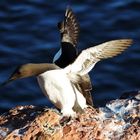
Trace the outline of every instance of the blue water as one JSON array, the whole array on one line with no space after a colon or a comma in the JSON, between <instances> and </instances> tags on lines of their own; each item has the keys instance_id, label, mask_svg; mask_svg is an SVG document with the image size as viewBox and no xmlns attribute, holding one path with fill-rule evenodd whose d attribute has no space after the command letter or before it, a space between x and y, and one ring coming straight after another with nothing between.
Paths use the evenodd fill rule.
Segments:
<instances>
[{"instance_id":1,"label":"blue water","mask_svg":"<svg viewBox=\"0 0 140 140\"><path fill-rule=\"evenodd\" d=\"M89 0L84 1L82 0L78 2L73 0L70 1L66 0L61 1L55 0L50 1L40 0L27 0L21 1L11 0L1 0L0 3L0 83L6 80L16 67L21 64L32 62L36 63L47 62L52 62L53 57L59 48L60 46L60 36L56 25L58 21L62 20L67 5L70 4L73 10L76 14L81 27L78 49L80 50L109 40L123 38L134 38L134 44L125 52L117 57L99 62L94 69L90 73L93 85L94 85L93 92L94 103L99 106L103 106L105 102L117 98L125 91L135 90L140 88L140 38L140 0L111 0L107 1ZM48 100L42 93L38 85L35 77L21 80L18 80L4 87L0 88L0 113L18 105L25 105L29 104L41 106L52 106Z\"/></svg>"}]
</instances>

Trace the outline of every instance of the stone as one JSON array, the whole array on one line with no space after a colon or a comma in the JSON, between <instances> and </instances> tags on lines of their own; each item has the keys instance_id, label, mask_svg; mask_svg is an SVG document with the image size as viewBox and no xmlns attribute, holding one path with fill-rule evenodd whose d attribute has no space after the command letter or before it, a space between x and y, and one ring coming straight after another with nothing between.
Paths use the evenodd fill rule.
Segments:
<instances>
[{"instance_id":1,"label":"stone","mask_svg":"<svg viewBox=\"0 0 140 140\"><path fill-rule=\"evenodd\" d=\"M132 140L140 140L140 101L138 97L140 97L140 92L135 93L131 94L125 93L128 95L122 95L120 99L114 100L108 103L107 103L105 107L97 108L89 107L81 114L77 114L77 118L73 119L64 119L62 123L62 115L55 109L32 106L33 105L25 106L19 106L12 109L5 113L0 116L0 140L63 140L103 140Z\"/></svg>"}]
</instances>

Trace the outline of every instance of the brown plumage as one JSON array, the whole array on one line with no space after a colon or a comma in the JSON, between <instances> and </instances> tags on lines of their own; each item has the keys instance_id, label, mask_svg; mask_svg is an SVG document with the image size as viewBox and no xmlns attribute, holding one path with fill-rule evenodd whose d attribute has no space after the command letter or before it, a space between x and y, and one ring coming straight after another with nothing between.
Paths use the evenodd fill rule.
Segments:
<instances>
[{"instance_id":1,"label":"brown plumage","mask_svg":"<svg viewBox=\"0 0 140 140\"><path fill-rule=\"evenodd\" d=\"M40 74L45 72L46 71L58 69L60 69L57 65L49 63L37 63L39 64L31 63L26 63L28 64L24 64L16 68L16 69L5 82L3 82L0 86L3 86L9 83L10 82L14 81L15 80L29 77L34 76L38 76Z\"/></svg>"},{"instance_id":2,"label":"brown plumage","mask_svg":"<svg viewBox=\"0 0 140 140\"><path fill-rule=\"evenodd\" d=\"M132 44L132 40L130 39L122 39L118 40L115 40L106 42L101 44L94 47L91 47L87 49L82 51L81 53L74 62L74 63L67 67L68 71L70 71L69 75L72 77L70 78L72 82L76 84L77 89L83 94L86 99L86 101L89 105L93 105L92 97L91 94L92 86L88 72L94 67L97 62L104 59L109 58L116 56L120 54ZM72 76L73 74L70 73L77 73L77 76Z\"/></svg>"},{"instance_id":3,"label":"brown plumage","mask_svg":"<svg viewBox=\"0 0 140 140\"><path fill-rule=\"evenodd\" d=\"M116 56L119 54L120 54L132 44L132 39L118 39L120 40L115 40L106 42L101 44L94 47L91 47L87 49L83 50L76 60L74 62L72 65L71 69L73 69L70 71L75 71L79 73L80 75L84 75L88 73L94 66L98 61L109 58Z\"/></svg>"},{"instance_id":4,"label":"brown plumage","mask_svg":"<svg viewBox=\"0 0 140 140\"><path fill-rule=\"evenodd\" d=\"M80 92L80 93L84 94L83 95L86 99L87 104L91 106L93 106L93 102L91 93L92 87L91 81L89 75L87 74L82 76L81 83L79 83L77 84L77 88Z\"/></svg>"},{"instance_id":5,"label":"brown plumage","mask_svg":"<svg viewBox=\"0 0 140 140\"><path fill-rule=\"evenodd\" d=\"M71 43L75 48L76 46L78 41L79 33L80 30L79 25L77 21L76 17L72 10L73 9L67 8L65 14L65 16L64 21L58 23L58 27L60 31L62 40L62 42L67 42Z\"/></svg>"},{"instance_id":6,"label":"brown plumage","mask_svg":"<svg viewBox=\"0 0 140 140\"><path fill-rule=\"evenodd\" d=\"M54 63L60 67L63 68L72 63L73 63L76 58L77 58L78 52L76 47L77 47L78 40L79 34L79 25L73 11L71 10L73 9L67 8L65 14L64 20L58 23L58 27L61 35L61 47L60 49L56 54L53 60Z\"/></svg>"}]
</instances>

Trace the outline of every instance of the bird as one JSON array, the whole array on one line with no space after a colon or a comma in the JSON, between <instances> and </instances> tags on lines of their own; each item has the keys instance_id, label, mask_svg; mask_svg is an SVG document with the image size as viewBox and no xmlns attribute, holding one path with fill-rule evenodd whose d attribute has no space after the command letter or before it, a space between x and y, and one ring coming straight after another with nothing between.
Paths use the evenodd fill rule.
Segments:
<instances>
[{"instance_id":1,"label":"bird","mask_svg":"<svg viewBox=\"0 0 140 140\"><path fill-rule=\"evenodd\" d=\"M58 51L54 57L53 62L54 63L60 67L63 68L67 66L73 62L77 58L78 54L77 46L79 38L80 28L80 26L77 19L75 14L71 8L67 6L64 18L64 20L59 22L58 24L58 28L60 32L61 38L61 47L59 51ZM91 81L89 75L87 74L83 76L85 83L84 82L81 84L77 85L77 87L83 94L86 99L87 104L91 106L93 106L93 102L91 93L92 87Z\"/></svg>"},{"instance_id":2,"label":"bird","mask_svg":"<svg viewBox=\"0 0 140 140\"><path fill-rule=\"evenodd\" d=\"M63 116L75 118L80 111L83 110L88 107L87 103L85 98L81 92L76 86L80 84L85 83L83 76L84 75L89 73L94 67L96 63L102 60L116 56L120 54L129 47L132 43L132 39L117 39L119 40L114 40L103 43L86 49L82 51L72 64L70 64L64 68L59 68L56 64L48 63L35 64L31 63L22 65L16 69L16 71L11 75L9 79L2 84L3 85L8 84L8 83L21 78L24 78L32 76L36 76L39 84L43 92L56 107L61 110L61 112Z\"/></svg>"}]
</instances>

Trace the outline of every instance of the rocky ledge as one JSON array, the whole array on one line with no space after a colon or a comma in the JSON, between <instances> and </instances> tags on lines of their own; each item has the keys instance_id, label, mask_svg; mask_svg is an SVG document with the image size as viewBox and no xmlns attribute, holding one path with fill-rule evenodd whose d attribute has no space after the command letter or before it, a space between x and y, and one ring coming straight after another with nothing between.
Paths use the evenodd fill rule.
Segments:
<instances>
[{"instance_id":1,"label":"rocky ledge","mask_svg":"<svg viewBox=\"0 0 140 140\"><path fill-rule=\"evenodd\" d=\"M83 114L78 114L78 119L70 119L62 120L61 114L55 109L43 108L32 106L19 106L0 116L0 140L63 140L120 140L140 140L140 92L131 92L123 95L120 99L114 100L106 104L106 106L101 108L90 108L92 107L87 108Z\"/></svg>"}]
</instances>

